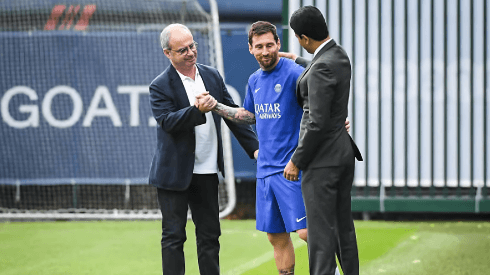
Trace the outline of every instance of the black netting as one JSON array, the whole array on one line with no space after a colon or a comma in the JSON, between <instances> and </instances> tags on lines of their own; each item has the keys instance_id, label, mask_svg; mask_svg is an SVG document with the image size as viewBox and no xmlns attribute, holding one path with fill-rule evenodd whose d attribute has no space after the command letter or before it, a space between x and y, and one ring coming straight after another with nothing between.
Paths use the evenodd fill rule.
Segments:
<instances>
[{"instance_id":1,"label":"black netting","mask_svg":"<svg viewBox=\"0 0 490 275\"><path fill-rule=\"evenodd\" d=\"M105 0L54 1L50 0L17 0L13 1L0 1L0 82L1 100L0 185L5 185L0 200L3 208L50 209L75 207L84 208L123 208L136 209L157 208L155 196L131 187L130 197L121 199L121 191L129 182L131 186L147 184L148 172L155 147L156 127L149 105L148 84L170 64L160 48L159 33L170 23L183 23L189 27L199 45L198 63L216 66L210 17L200 6L197 1ZM15 190L20 185L20 201L6 202L12 198L8 186ZM78 186L78 193L73 194L72 185Z\"/></svg>"}]
</instances>

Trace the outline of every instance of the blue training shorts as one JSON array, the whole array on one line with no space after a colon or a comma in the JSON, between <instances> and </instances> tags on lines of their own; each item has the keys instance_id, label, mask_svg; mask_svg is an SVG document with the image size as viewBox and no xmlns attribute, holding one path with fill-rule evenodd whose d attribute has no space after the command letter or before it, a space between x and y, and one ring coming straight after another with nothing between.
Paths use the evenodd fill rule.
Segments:
<instances>
[{"instance_id":1,"label":"blue training shorts","mask_svg":"<svg viewBox=\"0 0 490 275\"><path fill-rule=\"evenodd\" d=\"M258 178L256 186L256 229L268 233L275 233L292 232L297 230L306 228L306 215L304 203L301 190L301 173L298 181L290 181L284 178L282 173L277 173L264 178Z\"/></svg>"}]
</instances>

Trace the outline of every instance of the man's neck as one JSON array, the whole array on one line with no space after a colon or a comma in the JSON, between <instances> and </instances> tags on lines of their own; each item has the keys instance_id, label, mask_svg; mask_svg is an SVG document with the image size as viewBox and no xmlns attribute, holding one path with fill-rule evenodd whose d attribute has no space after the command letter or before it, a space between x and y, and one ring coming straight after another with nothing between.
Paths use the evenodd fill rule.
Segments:
<instances>
[{"instance_id":1,"label":"man's neck","mask_svg":"<svg viewBox=\"0 0 490 275\"><path fill-rule=\"evenodd\" d=\"M189 68L178 68L174 66L177 71L183 75L187 77L189 77L194 80L195 80L196 68L196 66L194 65Z\"/></svg>"},{"instance_id":2,"label":"man's neck","mask_svg":"<svg viewBox=\"0 0 490 275\"><path fill-rule=\"evenodd\" d=\"M330 39L330 36L328 36L328 37L320 41L312 40L313 41L312 44L311 51L312 49L311 54L313 54L322 44Z\"/></svg>"}]
</instances>

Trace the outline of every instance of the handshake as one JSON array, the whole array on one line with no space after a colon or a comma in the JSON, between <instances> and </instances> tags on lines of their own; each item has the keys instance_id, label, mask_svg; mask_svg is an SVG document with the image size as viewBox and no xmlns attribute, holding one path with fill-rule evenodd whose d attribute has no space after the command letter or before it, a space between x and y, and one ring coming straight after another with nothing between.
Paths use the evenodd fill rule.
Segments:
<instances>
[{"instance_id":1,"label":"handshake","mask_svg":"<svg viewBox=\"0 0 490 275\"><path fill-rule=\"evenodd\" d=\"M203 113L207 113L215 108L217 104L217 100L208 93L210 92L205 92L196 96L196 99L194 105L197 108Z\"/></svg>"}]
</instances>

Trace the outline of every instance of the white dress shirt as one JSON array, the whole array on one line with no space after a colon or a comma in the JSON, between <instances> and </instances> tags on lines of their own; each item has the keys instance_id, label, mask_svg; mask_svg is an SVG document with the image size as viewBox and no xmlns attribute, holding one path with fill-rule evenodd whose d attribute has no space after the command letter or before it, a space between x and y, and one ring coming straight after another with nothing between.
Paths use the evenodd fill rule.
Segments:
<instances>
[{"instance_id":1,"label":"white dress shirt","mask_svg":"<svg viewBox=\"0 0 490 275\"><path fill-rule=\"evenodd\" d=\"M211 112L205 113L206 119L206 123L195 127L196 146L195 151L195 161L193 173L196 174L212 174L218 172L218 140L215 123ZM194 105L197 95L207 91L198 70L196 66L196 71L195 80L182 74L177 71L182 81L188 97L191 106Z\"/></svg>"}]
</instances>

